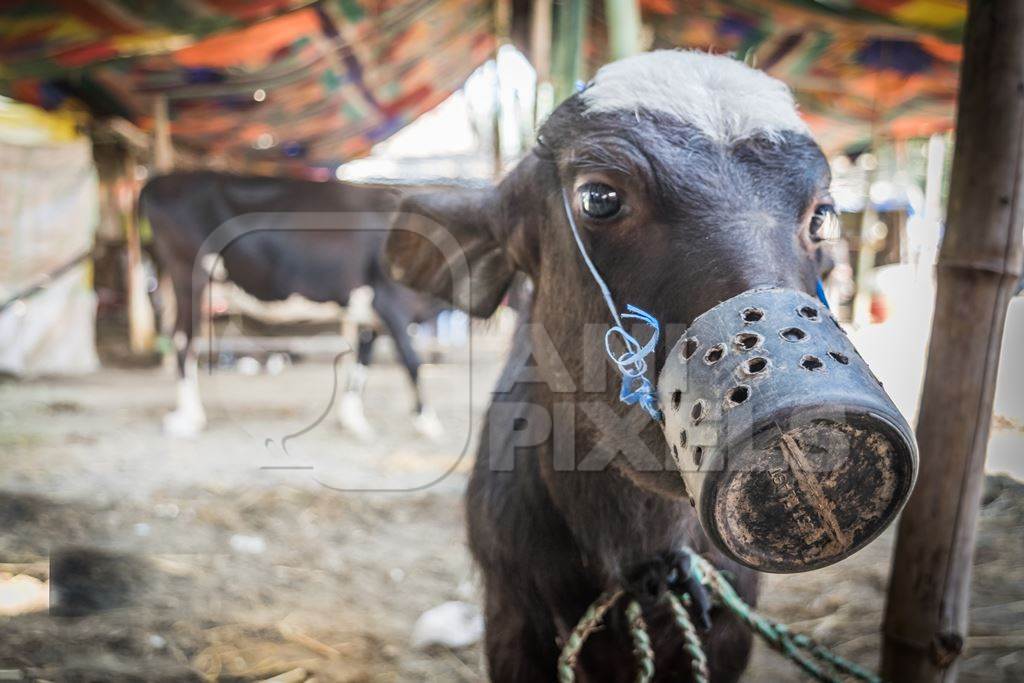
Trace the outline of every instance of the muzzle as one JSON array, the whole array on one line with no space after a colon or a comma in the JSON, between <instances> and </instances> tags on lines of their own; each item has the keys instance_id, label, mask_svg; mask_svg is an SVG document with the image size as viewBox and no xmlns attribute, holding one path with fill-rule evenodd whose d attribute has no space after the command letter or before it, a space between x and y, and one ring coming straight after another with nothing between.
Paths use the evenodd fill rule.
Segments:
<instances>
[{"instance_id":1,"label":"muzzle","mask_svg":"<svg viewBox=\"0 0 1024 683\"><path fill-rule=\"evenodd\" d=\"M888 525L907 500L916 477L918 458L913 432L832 315L818 301L796 290L755 288L723 302L697 318L668 355L657 383L666 439L706 533L721 550L748 567L769 572L796 572L818 568L841 560L870 542Z\"/></svg>"}]
</instances>

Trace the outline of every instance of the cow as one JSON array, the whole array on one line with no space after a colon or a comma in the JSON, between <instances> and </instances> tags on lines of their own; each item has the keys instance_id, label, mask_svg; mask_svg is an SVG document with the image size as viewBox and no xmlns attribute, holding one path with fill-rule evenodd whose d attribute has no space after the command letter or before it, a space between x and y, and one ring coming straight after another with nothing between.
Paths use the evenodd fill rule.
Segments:
<instances>
[{"instance_id":1,"label":"cow","mask_svg":"<svg viewBox=\"0 0 1024 683\"><path fill-rule=\"evenodd\" d=\"M414 428L427 436L438 437L442 425L424 402L419 383L420 362L407 329L410 323L428 321L439 311L438 302L395 283L383 270L381 259L385 235L400 193L396 187L239 175L213 171L173 172L150 180L140 192L139 213L151 222L156 258L172 283L176 304L173 332L179 381L177 407L164 418L167 433L191 437L207 423L197 384L197 361L193 341L208 257L216 256L231 282L256 299L267 302L284 300L296 294L315 302L333 302L346 307L350 321L360 326L356 363L350 370L336 410L342 425L364 439L372 433L363 413L361 396L375 338L374 311L391 335L413 387L415 402ZM219 229L230 237L217 239Z\"/></svg>"},{"instance_id":2,"label":"cow","mask_svg":"<svg viewBox=\"0 0 1024 683\"><path fill-rule=\"evenodd\" d=\"M480 189L415 193L403 199L386 246L385 257L394 279L449 301L477 317L489 317L518 272L528 275L534 287L529 313L515 333L512 350L486 415L465 499L469 545L484 581L485 649L490 678L498 683L556 681L559 650L584 612L603 593L620 587L636 597L670 580L681 548L692 548L727 573L740 597L756 605L759 573L709 538L668 450L676 446L641 406L624 404L613 365L605 363L595 386L587 343L593 328L609 328L609 299L636 305L660 323L666 337L649 358L655 376L671 361L667 355L685 328L716 305L746 292L782 287L798 296L816 295L819 278L816 254L822 226L834 217L829 166L783 83L728 57L688 51L655 51L604 65L589 84L560 104L541 127L537 144L498 184ZM632 681L637 671L624 612L612 610L603 629L591 634L578 661L582 681ZM737 681L750 658L751 634L729 613L714 607L704 642L713 682ZM691 680L689 655L663 601L643 607L652 632L657 680ZM638 467L637 454L653 454L661 468ZM607 467L584 467L599 453Z\"/></svg>"}]
</instances>

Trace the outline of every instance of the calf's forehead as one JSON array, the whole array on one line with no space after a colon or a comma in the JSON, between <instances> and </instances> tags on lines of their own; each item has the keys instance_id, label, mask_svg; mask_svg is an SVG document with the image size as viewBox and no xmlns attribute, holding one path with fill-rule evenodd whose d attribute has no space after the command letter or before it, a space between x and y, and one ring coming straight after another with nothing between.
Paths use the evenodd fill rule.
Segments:
<instances>
[{"instance_id":1,"label":"calf's forehead","mask_svg":"<svg viewBox=\"0 0 1024 683\"><path fill-rule=\"evenodd\" d=\"M792 94L784 83L729 57L691 51L663 50L634 56L603 66L580 96L585 113L637 112L644 110L672 117L695 128L714 142L730 144L755 136L776 136L786 132L809 135L809 130L798 114Z\"/></svg>"},{"instance_id":2,"label":"calf's forehead","mask_svg":"<svg viewBox=\"0 0 1024 683\"><path fill-rule=\"evenodd\" d=\"M773 136L757 135L725 145L709 139L692 125L662 114L653 114L645 110L636 115L620 112L588 115L583 127L578 116L568 115L549 122L542 134L545 146L556 152L555 158L559 171L558 182L577 183L593 179L606 180L633 197L632 202L644 197L673 212L690 209L701 212L706 205L768 209L777 208L788 213L804 211L807 204L828 191L830 176L828 163L818 146L805 134L786 131ZM589 172L613 174L593 176Z\"/></svg>"}]
</instances>

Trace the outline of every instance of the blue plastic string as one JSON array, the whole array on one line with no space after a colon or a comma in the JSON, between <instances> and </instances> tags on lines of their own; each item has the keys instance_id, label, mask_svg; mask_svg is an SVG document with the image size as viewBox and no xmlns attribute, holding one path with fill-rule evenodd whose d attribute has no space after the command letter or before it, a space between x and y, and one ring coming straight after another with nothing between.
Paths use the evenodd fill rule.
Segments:
<instances>
[{"instance_id":1,"label":"blue plastic string","mask_svg":"<svg viewBox=\"0 0 1024 683\"><path fill-rule=\"evenodd\" d=\"M830 306L827 300L822 280L819 277L816 282L816 293L819 300L826 308L830 310Z\"/></svg>"},{"instance_id":2,"label":"blue plastic string","mask_svg":"<svg viewBox=\"0 0 1024 683\"><path fill-rule=\"evenodd\" d=\"M623 313L621 317L639 320L653 329L653 334L645 345L640 346L639 342L620 325L613 326L606 332L605 345L607 354L616 365L623 376L623 380L620 392L620 400L628 405L638 404L655 420L661 420L661 413L653 386L646 374L647 368L646 357L652 353L656 347L660 333L660 325L656 319L648 313L632 305L627 305L627 313ZM617 336L625 347L625 351L617 356L611 348L611 339Z\"/></svg>"},{"instance_id":3,"label":"blue plastic string","mask_svg":"<svg viewBox=\"0 0 1024 683\"><path fill-rule=\"evenodd\" d=\"M623 377L619 399L628 405L639 405L655 420L660 421L662 417L653 385L646 376L647 366L646 358L655 350L660 334L660 324L655 317L634 305L627 305L625 313L620 314L608 287L590 258L574 220L568 195L563 188L562 195L565 213L578 249L593 278L598 285L615 324L606 332L605 339L606 352ZM642 345L623 325L623 319L638 320L653 330L652 337ZM625 350L617 355L611 346L613 338L618 338Z\"/></svg>"}]
</instances>

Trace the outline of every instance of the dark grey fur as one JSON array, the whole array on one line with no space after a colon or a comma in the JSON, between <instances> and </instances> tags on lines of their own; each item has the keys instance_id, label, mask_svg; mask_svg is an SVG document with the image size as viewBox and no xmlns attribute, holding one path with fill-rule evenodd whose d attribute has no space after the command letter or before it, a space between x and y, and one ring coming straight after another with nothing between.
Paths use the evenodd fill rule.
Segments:
<instances>
[{"instance_id":1,"label":"dark grey fur","mask_svg":"<svg viewBox=\"0 0 1024 683\"><path fill-rule=\"evenodd\" d=\"M580 174L597 173L624 195L629 214L615 221L591 221L575 210L587 247L621 308L630 302L654 314L668 330L653 367L656 373L687 322L721 301L758 285L784 286L813 293L816 276L815 247L806 234L806 219L829 185L829 168L819 148L808 137L790 133L750 138L727 147L709 140L689 125L645 111L589 115L575 96L558 108L542 129L541 144L494 189L423 194L406 199L385 251L395 274L408 284L452 300L478 316L490 315L516 272L527 273L536 287L527 325L521 326L486 421L467 497L468 541L485 579L488 664L493 681L553 681L560 644L589 604L604 590L629 581L631 571L657 555L689 544L735 575L738 591L752 603L756 597L758 577L710 548L690 506L679 474L670 467L645 468L645 464L671 462L661 430L640 410L619 403L617 378L608 363L606 387L590 392L584 382L586 325L608 326L609 314L575 247L561 204L562 187L571 193ZM584 680L631 681L636 667L623 617L616 612L608 627L591 637L580 660ZM735 681L746 666L751 636L726 614L716 613L706 643L714 682ZM658 680L689 680L689 661L662 608L647 613L655 638ZM422 238L444 232L455 237L469 259L471 292L453 281L438 252ZM600 471L560 471L556 463L585 461L605 437L627 436L642 426L641 436ZM549 412L570 409L575 416L569 439L556 445L536 407Z\"/></svg>"},{"instance_id":2,"label":"dark grey fur","mask_svg":"<svg viewBox=\"0 0 1024 683\"><path fill-rule=\"evenodd\" d=\"M151 222L157 256L173 284L177 309L174 332L184 334L186 344L178 350L179 373L183 374L203 290L194 280L194 270L209 237L224 225L239 234L218 251L230 280L247 293L263 301L285 300L294 293L313 301L347 305L351 291L366 284L374 289L373 307L392 336L414 389L417 413L422 409L418 378L420 362L407 331L409 323L431 319L439 309L437 300L415 293L393 282L385 273L380 260L387 227L399 202L400 188L241 175L211 171L174 172L149 180L139 196L139 212ZM375 333L361 334L357 358L361 364L369 364ZM318 214L325 216L322 221L308 219ZM328 228L306 229L308 225L322 225Z\"/></svg>"}]
</instances>

